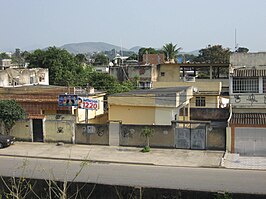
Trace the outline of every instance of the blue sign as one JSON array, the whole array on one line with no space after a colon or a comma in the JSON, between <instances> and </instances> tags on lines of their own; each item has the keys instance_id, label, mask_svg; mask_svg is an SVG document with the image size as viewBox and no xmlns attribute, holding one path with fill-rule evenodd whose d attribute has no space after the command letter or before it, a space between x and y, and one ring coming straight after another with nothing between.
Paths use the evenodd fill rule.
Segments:
<instances>
[{"instance_id":1,"label":"blue sign","mask_svg":"<svg viewBox=\"0 0 266 199\"><path fill-rule=\"evenodd\" d=\"M59 95L58 100L58 105L61 107L67 107L78 106L78 97L77 95L73 95L69 94L70 95Z\"/></svg>"}]
</instances>

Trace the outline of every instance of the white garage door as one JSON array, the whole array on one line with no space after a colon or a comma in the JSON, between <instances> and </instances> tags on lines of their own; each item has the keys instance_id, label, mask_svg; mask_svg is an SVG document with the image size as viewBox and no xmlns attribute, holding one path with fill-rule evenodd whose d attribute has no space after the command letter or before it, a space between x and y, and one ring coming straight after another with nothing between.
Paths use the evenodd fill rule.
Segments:
<instances>
[{"instance_id":1,"label":"white garage door","mask_svg":"<svg viewBox=\"0 0 266 199\"><path fill-rule=\"evenodd\" d=\"M241 154L241 155L254 156L266 156L266 128L252 128L242 127L239 127L235 128L235 152Z\"/></svg>"}]
</instances>

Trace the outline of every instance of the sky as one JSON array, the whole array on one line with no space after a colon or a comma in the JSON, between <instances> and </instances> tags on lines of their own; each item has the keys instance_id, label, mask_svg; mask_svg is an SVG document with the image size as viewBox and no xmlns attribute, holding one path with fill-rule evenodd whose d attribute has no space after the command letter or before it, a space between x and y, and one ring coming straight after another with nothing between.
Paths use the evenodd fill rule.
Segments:
<instances>
[{"instance_id":1,"label":"sky","mask_svg":"<svg viewBox=\"0 0 266 199\"><path fill-rule=\"evenodd\" d=\"M266 0L171 0L56 0L0 0L0 51L14 51L16 47L25 50L31 50L37 48L44 48L50 46L61 46L68 43L93 42L104 42L128 48L139 46L160 48L165 44L171 42L181 48L186 52L206 48L209 44L214 45L219 44L226 48L235 49L235 34L238 46L249 48L251 52L266 51Z\"/></svg>"}]
</instances>

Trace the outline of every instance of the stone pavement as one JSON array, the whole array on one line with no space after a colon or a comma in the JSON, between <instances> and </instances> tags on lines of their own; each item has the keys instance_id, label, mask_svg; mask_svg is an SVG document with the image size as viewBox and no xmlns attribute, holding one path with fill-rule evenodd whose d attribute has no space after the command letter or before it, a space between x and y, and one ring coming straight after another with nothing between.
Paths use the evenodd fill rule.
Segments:
<instances>
[{"instance_id":1,"label":"stone pavement","mask_svg":"<svg viewBox=\"0 0 266 199\"><path fill-rule=\"evenodd\" d=\"M222 162L221 166L226 168L235 169L244 169L261 170L266 170L266 157L256 157L240 156L239 154L229 153L226 152L223 159L222 158Z\"/></svg>"},{"instance_id":2,"label":"stone pavement","mask_svg":"<svg viewBox=\"0 0 266 199\"><path fill-rule=\"evenodd\" d=\"M187 167L220 167L221 162L224 152L222 151L194 150L170 149L165 149L151 148L151 152L145 154L139 151L143 148L131 147L119 147L111 146L66 144L59 146L54 143L43 143L21 142L16 142L14 145L0 150L0 156L13 156L31 158L56 159L69 160L73 161L78 160L87 160L92 162L107 163L134 164L164 166Z\"/></svg>"}]
</instances>

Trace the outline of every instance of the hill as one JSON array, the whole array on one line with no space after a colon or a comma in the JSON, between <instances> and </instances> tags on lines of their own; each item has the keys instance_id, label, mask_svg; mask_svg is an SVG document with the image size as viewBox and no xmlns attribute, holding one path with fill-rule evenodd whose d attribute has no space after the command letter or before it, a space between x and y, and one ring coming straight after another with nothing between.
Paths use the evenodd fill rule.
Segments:
<instances>
[{"instance_id":1,"label":"hill","mask_svg":"<svg viewBox=\"0 0 266 199\"><path fill-rule=\"evenodd\" d=\"M113 49L117 50L115 51L120 51L121 49L121 47L114 45L103 42L85 42L81 43L76 43L66 44L60 47L60 48L65 49L71 53L75 54L82 53L90 53L104 51L109 51ZM128 51L128 49L123 48L124 51Z\"/></svg>"}]
</instances>

